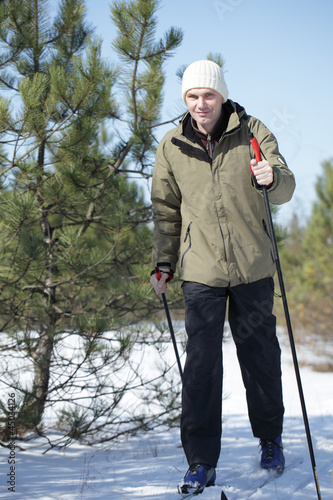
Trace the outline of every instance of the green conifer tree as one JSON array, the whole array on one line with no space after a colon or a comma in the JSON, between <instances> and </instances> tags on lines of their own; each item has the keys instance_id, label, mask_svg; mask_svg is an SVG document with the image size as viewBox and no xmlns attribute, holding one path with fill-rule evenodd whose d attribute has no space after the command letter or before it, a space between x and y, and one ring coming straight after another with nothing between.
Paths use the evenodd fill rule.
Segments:
<instances>
[{"instance_id":1,"label":"green conifer tree","mask_svg":"<svg viewBox=\"0 0 333 500\"><path fill-rule=\"evenodd\" d=\"M317 197L313 205L311 215L305 225L300 223L295 215L288 229L289 235L282 249L281 258L286 281L286 286L296 332L301 330L304 341L304 331L310 334L317 333L321 335L326 335L330 332L330 328L333 318L332 298L333 294L333 167L333 160L322 162L323 172L318 178L316 184L316 193Z\"/></svg>"},{"instance_id":2,"label":"green conifer tree","mask_svg":"<svg viewBox=\"0 0 333 500\"><path fill-rule=\"evenodd\" d=\"M152 301L146 300L150 290L146 275L149 258L150 233L146 224L150 219L150 209L136 185L128 179L132 171L141 176L149 176L152 160L150 155L154 147L153 129L159 120L164 79L163 64L181 42L181 32L171 28L163 40L155 41L157 0L134 0L130 2L113 2L112 18L119 32L113 45L124 63L120 68L110 68L101 58L101 41L95 38L85 19L85 8L83 0L60 0L56 17L50 19L47 0L3 0L0 5L0 114L1 152L0 217L1 231L0 300L1 330L7 337L1 345L2 352L18 358L22 370L22 352L26 358L25 375L23 382L15 366L11 372L11 384L17 390L18 404L17 426L20 433L33 428L41 431L42 418L47 405L57 404L65 392L70 405L87 384L99 400L70 408L72 426L68 435L73 438L92 428L99 418L110 419L128 384L122 386L106 377L102 370L117 371L126 361L133 339L121 330L122 325L132 323L146 316ZM80 354L68 358L65 346L75 334L80 340ZM87 380L74 380L81 368ZM121 82L121 89L115 98L115 84ZM111 339L102 336L111 329L114 333Z\"/></svg>"},{"instance_id":3,"label":"green conifer tree","mask_svg":"<svg viewBox=\"0 0 333 500\"><path fill-rule=\"evenodd\" d=\"M304 305L304 312L303 323L314 332L327 335L330 330L333 318L333 306L332 302L333 292L333 160L322 162L322 175L318 177L316 184L316 190L317 198L313 206L311 216L308 224L306 228L302 245L303 255L300 279L304 297L303 301Z\"/></svg>"}]
</instances>

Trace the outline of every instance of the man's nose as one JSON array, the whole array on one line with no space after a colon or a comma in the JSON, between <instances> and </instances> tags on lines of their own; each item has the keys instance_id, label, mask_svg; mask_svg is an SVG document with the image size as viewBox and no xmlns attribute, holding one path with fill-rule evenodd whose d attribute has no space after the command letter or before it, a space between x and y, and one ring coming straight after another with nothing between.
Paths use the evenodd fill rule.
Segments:
<instances>
[{"instance_id":1,"label":"man's nose","mask_svg":"<svg viewBox=\"0 0 333 500\"><path fill-rule=\"evenodd\" d=\"M203 97L199 97L198 102L198 107L200 108L204 108L206 107L206 103L204 98Z\"/></svg>"}]
</instances>

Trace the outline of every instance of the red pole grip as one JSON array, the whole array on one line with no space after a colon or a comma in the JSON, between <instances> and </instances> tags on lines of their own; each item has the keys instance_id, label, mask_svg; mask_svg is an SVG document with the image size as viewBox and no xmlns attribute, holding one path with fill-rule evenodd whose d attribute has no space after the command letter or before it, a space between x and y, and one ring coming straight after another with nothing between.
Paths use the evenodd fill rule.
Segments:
<instances>
[{"instance_id":1,"label":"red pole grip","mask_svg":"<svg viewBox=\"0 0 333 500\"><path fill-rule=\"evenodd\" d=\"M256 137L252 136L254 137L250 138L250 141L254 150L256 161L258 162L262 160L260 148L259 144L256 138Z\"/></svg>"},{"instance_id":2,"label":"red pole grip","mask_svg":"<svg viewBox=\"0 0 333 500\"><path fill-rule=\"evenodd\" d=\"M161 272L159 268L160 267L155 267L155 271L158 282L161 278Z\"/></svg>"}]
</instances>

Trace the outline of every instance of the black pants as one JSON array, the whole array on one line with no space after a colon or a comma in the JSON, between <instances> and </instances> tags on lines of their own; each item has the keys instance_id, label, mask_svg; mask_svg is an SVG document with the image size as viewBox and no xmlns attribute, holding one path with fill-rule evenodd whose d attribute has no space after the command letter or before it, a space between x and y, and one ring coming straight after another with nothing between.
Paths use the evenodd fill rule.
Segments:
<instances>
[{"instance_id":1,"label":"black pants","mask_svg":"<svg viewBox=\"0 0 333 500\"><path fill-rule=\"evenodd\" d=\"M185 325L188 337L186 362L184 369L184 378L182 400L181 435L183 447L189 464L202 463L216 466L220 454L222 423L222 383L223 373L222 340L227 302L229 303L228 318L232 334L237 350L237 354L246 391L249 417L254 437L262 438L276 438L282 434L283 416L284 410L282 398L280 347L276 335L276 320L272 313L274 292L274 285L272 277L252 283L228 288L214 288L194 282L183 282L183 291L185 299Z\"/></svg>"}]
</instances>

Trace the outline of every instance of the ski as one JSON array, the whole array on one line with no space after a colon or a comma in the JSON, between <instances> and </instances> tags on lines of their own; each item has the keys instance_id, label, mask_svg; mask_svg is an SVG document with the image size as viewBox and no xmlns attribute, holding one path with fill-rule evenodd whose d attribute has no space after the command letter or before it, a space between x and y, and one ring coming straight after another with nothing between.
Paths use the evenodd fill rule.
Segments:
<instances>
[{"instance_id":1,"label":"ski","mask_svg":"<svg viewBox=\"0 0 333 500\"><path fill-rule=\"evenodd\" d=\"M181 496L180 495L181 500L190 499L195 497L201 494L202 492L198 493L194 493L180 494Z\"/></svg>"},{"instance_id":2,"label":"ski","mask_svg":"<svg viewBox=\"0 0 333 500\"><path fill-rule=\"evenodd\" d=\"M251 498L255 493L256 495L257 491L263 488L283 475L283 473L288 471L303 463L303 460L299 460L295 462L284 467L284 469L282 473L277 471L272 470L268 471L269 476L262 481L258 486L256 491L251 494L248 498Z\"/></svg>"},{"instance_id":3,"label":"ski","mask_svg":"<svg viewBox=\"0 0 333 500\"><path fill-rule=\"evenodd\" d=\"M234 491L232 495L236 494L236 498L244 498L249 499L253 497L258 491L262 489L267 485L276 480L283 475L283 473L288 471L293 469L299 465L303 463L303 459L300 458L285 466L283 472L279 472L272 470L267 470L265 476L254 480L257 484L251 489L246 487L243 489L241 485L238 488L238 493ZM254 469L254 470L246 472L246 475L243 474L237 477L234 477L230 482L234 482L236 486L242 478L246 476L251 476L252 472L256 472L258 469ZM221 485L221 487L228 489L231 486ZM221 500L227 498L221 496ZM231 497L234 498L234 496Z\"/></svg>"},{"instance_id":4,"label":"ski","mask_svg":"<svg viewBox=\"0 0 333 500\"><path fill-rule=\"evenodd\" d=\"M250 498L257 493L257 491L263 488L283 475L283 473L294 468L298 465L302 464L303 460L300 459L284 467L284 469L282 472L271 470L267 471L268 476L261 480L254 491L252 493L248 492L249 496L246 498ZM204 498L204 490L200 493L195 493L181 494L180 497L181 500L188 500L192 498L194 499L203 493L203 500ZM228 500L228 498L222 489L220 496L220 492L217 497L222 500ZM214 488L219 489L223 487L216 484L210 487L209 488L211 492Z\"/></svg>"},{"instance_id":5,"label":"ski","mask_svg":"<svg viewBox=\"0 0 333 500\"><path fill-rule=\"evenodd\" d=\"M190 499L196 497L201 494L191 493L181 497L182 500L186 499ZM223 491L222 490L221 496L221 500L228 500L228 499Z\"/></svg>"},{"instance_id":6,"label":"ski","mask_svg":"<svg viewBox=\"0 0 333 500\"><path fill-rule=\"evenodd\" d=\"M204 493L205 490L202 491L204 492L198 493L190 493L181 495L181 500L189 499L197 497L203 493ZM223 490L221 491L221 495L219 498L222 500L228 500L228 499ZM214 487L215 486L215 487L218 485L215 485L212 487L210 487L210 489Z\"/></svg>"}]
</instances>

